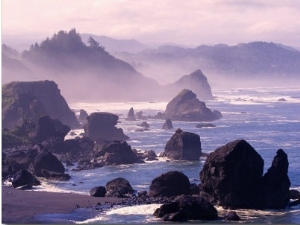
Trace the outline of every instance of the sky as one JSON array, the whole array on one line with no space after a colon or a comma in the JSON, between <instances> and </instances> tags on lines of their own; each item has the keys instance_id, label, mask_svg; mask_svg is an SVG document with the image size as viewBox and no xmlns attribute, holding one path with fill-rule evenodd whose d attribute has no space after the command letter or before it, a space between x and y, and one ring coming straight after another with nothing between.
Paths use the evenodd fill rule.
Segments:
<instances>
[{"instance_id":1,"label":"sky","mask_svg":"<svg viewBox=\"0 0 300 225\"><path fill-rule=\"evenodd\" d=\"M98 35L103 35L119 39L135 39L146 44L175 43L190 46L198 46L204 44L212 45L222 43L232 45L254 41L263 41L279 43L299 48L300 44L300 0L294 0L167 0L2 0L1 12L2 16L2 36L13 38L18 37L25 39L37 39L41 41L46 38L61 30L68 31L74 27L80 33L86 33Z\"/></svg>"}]
</instances>

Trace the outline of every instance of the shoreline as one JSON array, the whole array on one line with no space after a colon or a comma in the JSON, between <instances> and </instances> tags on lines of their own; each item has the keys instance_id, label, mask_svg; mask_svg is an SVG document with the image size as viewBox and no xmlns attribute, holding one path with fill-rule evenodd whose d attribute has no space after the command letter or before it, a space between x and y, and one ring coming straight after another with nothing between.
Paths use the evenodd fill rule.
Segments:
<instances>
[{"instance_id":1,"label":"shoreline","mask_svg":"<svg viewBox=\"0 0 300 225\"><path fill-rule=\"evenodd\" d=\"M77 209L93 209L94 206L99 205L109 204L113 205L122 202L122 198L110 197L93 197L88 195L84 195L71 193L48 192L44 191L27 191L15 189L12 187L2 185L2 224L19 224L42 223L47 222L36 218L37 216L45 214L70 214ZM66 221L66 223L70 223L72 221Z\"/></svg>"}]
</instances>

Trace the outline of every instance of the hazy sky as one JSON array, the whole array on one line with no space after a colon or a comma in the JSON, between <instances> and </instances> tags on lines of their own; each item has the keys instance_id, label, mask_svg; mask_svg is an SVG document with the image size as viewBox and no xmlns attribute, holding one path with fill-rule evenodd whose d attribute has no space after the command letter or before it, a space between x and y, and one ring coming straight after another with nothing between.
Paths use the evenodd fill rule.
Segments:
<instances>
[{"instance_id":1,"label":"hazy sky","mask_svg":"<svg viewBox=\"0 0 300 225\"><path fill-rule=\"evenodd\" d=\"M80 33L89 33L108 36L121 39L136 39L144 43L175 43L187 45L215 44L222 43L233 45L241 42L260 41L276 42L300 48L300 0L294 0L2 0L2 35L21 35L25 38L37 37L41 40L48 36L50 37L60 30L68 31L73 27Z\"/></svg>"}]
</instances>

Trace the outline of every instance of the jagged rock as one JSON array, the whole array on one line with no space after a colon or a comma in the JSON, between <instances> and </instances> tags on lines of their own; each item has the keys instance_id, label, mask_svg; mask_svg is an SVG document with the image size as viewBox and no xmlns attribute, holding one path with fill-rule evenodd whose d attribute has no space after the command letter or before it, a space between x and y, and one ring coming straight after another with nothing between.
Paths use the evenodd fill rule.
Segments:
<instances>
[{"instance_id":1,"label":"jagged rock","mask_svg":"<svg viewBox=\"0 0 300 225\"><path fill-rule=\"evenodd\" d=\"M165 173L153 179L150 186L149 196L154 197L167 197L176 196L184 194L189 194L190 192L190 183L188 177L181 172L175 171L171 171L166 173Z\"/></svg>"},{"instance_id":2,"label":"jagged rock","mask_svg":"<svg viewBox=\"0 0 300 225\"><path fill-rule=\"evenodd\" d=\"M123 164L129 164L136 163L138 160L137 154L133 151L130 145L128 145L126 141L113 141L101 151L97 152L95 156L98 157L102 156L102 160L103 164L107 165L118 164L116 165Z\"/></svg>"},{"instance_id":3,"label":"jagged rock","mask_svg":"<svg viewBox=\"0 0 300 225\"><path fill-rule=\"evenodd\" d=\"M35 121L42 115L49 115L51 118L60 120L63 123L73 128L79 127L79 124L76 118L75 114L69 107L67 103L61 94L56 83L52 81L45 80L45 81L17 82L13 82L6 84L2 86L2 97L3 101L2 110L2 127L11 129L16 126L17 123L22 119L31 120Z\"/></svg>"},{"instance_id":4,"label":"jagged rock","mask_svg":"<svg viewBox=\"0 0 300 225\"><path fill-rule=\"evenodd\" d=\"M120 128L116 128L115 125L117 124L118 120L118 116L114 114L110 113L101 112L97 112L89 115L85 124L83 125L86 136L94 140L94 141L98 139L109 140L113 141L114 140L126 140L129 138L122 132L124 131Z\"/></svg>"},{"instance_id":5,"label":"jagged rock","mask_svg":"<svg viewBox=\"0 0 300 225\"><path fill-rule=\"evenodd\" d=\"M196 134L188 132L185 132L180 129L177 129L175 133L171 138L166 144L164 151L161 156L167 157L171 159L178 160L199 160L201 153L201 147L200 136Z\"/></svg>"},{"instance_id":6,"label":"jagged rock","mask_svg":"<svg viewBox=\"0 0 300 225\"><path fill-rule=\"evenodd\" d=\"M261 192L261 182L263 171L264 161L251 145L244 140L236 140L218 148L208 156L204 165L200 173L201 187L200 195L213 204L217 204L225 207L240 208L262 208L263 204Z\"/></svg>"},{"instance_id":7,"label":"jagged rock","mask_svg":"<svg viewBox=\"0 0 300 225\"><path fill-rule=\"evenodd\" d=\"M272 165L264 175L263 178L264 198L266 203L265 208L276 209L280 209L284 208L288 205L290 198L290 193L289 189L291 184L288 175L288 166L289 166L287 154L281 149L279 149L276 155L273 160Z\"/></svg>"},{"instance_id":8,"label":"jagged rock","mask_svg":"<svg viewBox=\"0 0 300 225\"><path fill-rule=\"evenodd\" d=\"M128 113L127 118L126 120L133 121L135 121L136 120L133 107L131 107Z\"/></svg>"},{"instance_id":9,"label":"jagged rock","mask_svg":"<svg viewBox=\"0 0 300 225\"><path fill-rule=\"evenodd\" d=\"M173 125L171 120L170 119L166 119L165 123L163 124L162 129L169 130L169 129L173 129Z\"/></svg>"},{"instance_id":10,"label":"jagged rock","mask_svg":"<svg viewBox=\"0 0 300 225\"><path fill-rule=\"evenodd\" d=\"M12 186L15 188L23 186L31 187L34 186L42 184L38 181L36 177L31 174L31 173L26 170L22 169L24 170L20 170L14 175L12 183Z\"/></svg>"},{"instance_id":11,"label":"jagged rock","mask_svg":"<svg viewBox=\"0 0 300 225\"><path fill-rule=\"evenodd\" d=\"M170 119L174 121L210 121L220 119L220 112L216 111L213 111L208 108L207 108L205 103L200 101L196 98L196 93L195 95L192 91L185 89L184 89L174 98L168 103L165 111L164 114L165 117Z\"/></svg>"},{"instance_id":12,"label":"jagged rock","mask_svg":"<svg viewBox=\"0 0 300 225\"><path fill-rule=\"evenodd\" d=\"M181 195L176 198L173 202L164 204L154 212L154 216L158 217L162 217L164 221L176 221L181 222L191 220L218 220L218 215L217 211L212 204L211 204L204 199L200 197Z\"/></svg>"},{"instance_id":13,"label":"jagged rock","mask_svg":"<svg viewBox=\"0 0 300 225\"><path fill-rule=\"evenodd\" d=\"M117 178L107 182L106 187L107 192L105 196L108 197L125 197L134 193L134 191L132 187L128 181L126 179L122 178Z\"/></svg>"},{"instance_id":14,"label":"jagged rock","mask_svg":"<svg viewBox=\"0 0 300 225\"><path fill-rule=\"evenodd\" d=\"M33 164L33 170L35 175L38 176L43 176L42 169L58 173L64 173L65 171L65 169L62 163L58 160L56 156L55 156L50 152L46 149L43 149L35 158Z\"/></svg>"},{"instance_id":15,"label":"jagged rock","mask_svg":"<svg viewBox=\"0 0 300 225\"><path fill-rule=\"evenodd\" d=\"M80 108L79 117L78 119L80 123L84 123L86 120L88 116L88 114L85 110L81 109Z\"/></svg>"},{"instance_id":16,"label":"jagged rock","mask_svg":"<svg viewBox=\"0 0 300 225\"><path fill-rule=\"evenodd\" d=\"M105 197L105 196L107 192L105 187L103 186L98 186L93 188L92 188L89 193L91 195L89 196L98 197Z\"/></svg>"}]
</instances>

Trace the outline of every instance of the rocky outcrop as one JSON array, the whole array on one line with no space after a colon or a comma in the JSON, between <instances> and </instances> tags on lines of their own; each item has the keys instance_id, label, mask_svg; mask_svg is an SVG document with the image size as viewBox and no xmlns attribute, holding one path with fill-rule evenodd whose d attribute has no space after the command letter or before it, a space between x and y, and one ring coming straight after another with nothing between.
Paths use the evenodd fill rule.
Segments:
<instances>
[{"instance_id":1,"label":"rocky outcrop","mask_svg":"<svg viewBox=\"0 0 300 225\"><path fill-rule=\"evenodd\" d=\"M130 145L128 145L126 141L113 141L102 150L98 152L97 152L95 156L105 165L115 165L126 164L130 164L138 162L138 158L136 152L133 151Z\"/></svg>"},{"instance_id":2,"label":"rocky outcrop","mask_svg":"<svg viewBox=\"0 0 300 225\"><path fill-rule=\"evenodd\" d=\"M263 177L264 161L251 145L244 140L236 140L225 145L217 149L208 156L204 165L200 173L201 187L200 195L212 203L231 208L245 208L262 209L266 208L275 209L285 208L288 204L289 200L289 192L290 182L287 174L288 166L287 156L282 149L278 150L271 167Z\"/></svg>"},{"instance_id":3,"label":"rocky outcrop","mask_svg":"<svg viewBox=\"0 0 300 225\"><path fill-rule=\"evenodd\" d=\"M163 124L162 129L169 130L169 129L173 129L173 125L171 120L170 119L166 119L165 123Z\"/></svg>"},{"instance_id":4,"label":"rocky outcrop","mask_svg":"<svg viewBox=\"0 0 300 225\"><path fill-rule=\"evenodd\" d=\"M32 120L34 121L38 119L41 115L49 115L51 118L60 120L63 123L73 128L79 127L79 125L74 112L70 109L67 103L61 94L56 83L55 82L46 80L46 81L18 82L12 82L2 86L2 97L3 101L2 108L2 124L4 128L13 128L22 119Z\"/></svg>"},{"instance_id":5,"label":"rocky outcrop","mask_svg":"<svg viewBox=\"0 0 300 225\"><path fill-rule=\"evenodd\" d=\"M120 128L116 128L115 126L117 123L119 118L117 115L110 113L100 112L96 112L89 115L85 124L83 125L85 133L86 136L94 140L100 139L104 140L108 140L112 141L117 140L126 140L129 138L122 132L124 131Z\"/></svg>"},{"instance_id":6,"label":"rocky outcrop","mask_svg":"<svg viewBox=\"0 0 300 225\"><path fill-rule=\"evenodd\" d=\"M218 215L217 211L213 205L204 199L200 197L182 195L177 197L173 202L164 204L154 212L154 216L162 218L163 221L168 221L185 222L189 220L218 220Z\"/></svg>"},{"instance_id":7,"label":"rocky outcrop","mask_svg":"<svg viewBox=\"0 0 300 225\"><path fill-rule=\"evenodd\" d=\"M196 93L195 95L192 91L185 89L184 89L174 98L168 103L166 109L164 113L165 118L168 118L174 121L209 121L216 120L221 118L221 115L219 111L213 111L206 107L206 105L204 102L200 101L196 98Z\"/></svg>"},{"instance_id":8,"label":"rocky outcrop","mask_svg":"<svg viewBox=\"0 0 300 225\"><path fill-rule=\"evenodd\" d=\"M117 178L107 182L106 187L107 192L105 196L108 197L125 197L134 193L134 191L132 187L128 181L126 179L122 178Z\"/></svg>"},{"instance_id":9,"label":"rocky outcrop","mask_svg":"<svg viewBox=\"0 0 300 225\"><path fill-rule=\"evenodd\" d=\"M128 113L127 118L126 120L131 121L135 121L136 120L134 111L133 107L131 107Z\"/></svg>"},{"instance_id":10,"label":"rocky outcrop","mask_svg":"<svg viewBox=\"0 0 300 225\"><path fill-rule=\"evenodd\" d=\"M79 122L83 124L83 122L84 124L88 116L88 114L85 110L81 109L80 108L79 115L79 119L78 117Z\"/></svg>"},{"instance_id":11,"label":"rocky outcrop","mask_svg":"<svg viewBox=\"0 0 300 225\"><path fill-rule=\"evenodd\" d=\"M166 173L165 173L153 179L151 183L149 193L148 193L150 197L167 197L176 196L184 194L189 194L190 192L190 184L189 180L187 176L181 172L177 171L171 171Z\"/></svg>"},{"instance_id":12,"label":"rocky outcrop","mask_svg":"<svg viewBox=\"0 0 300 225\"><path fill-rule=\"evenodd\" d=\"M170 88L172 88L174 93L178 93L180 90L184 89L188 89L193 91L197 96L201 96L201 99L207 99L205 100L213 99L211 88L206 77L201 70L200 71L199 69L190 74L182 76L180 79L172 84L166 85Z\"/></svg>"},{"instance_id":13,"label":"rocky outcrop","mask_svg":"<svg viewBox=\"0 0 300 225\"><path fill-rule=\"evenodd\" d=\"M188 132L185 132L180 129L177 129L175 133L171 138L166 144L165 149L161 156L171 158L169 159L178 160L199 160L201 153L201 147L200 136L196 134Z\"/></svg>"},{"instance_id":14,"label":"rocky outcrop","mask_svg":"<svg viewBox=\"0 0 300 225\"><path fill-rule=\"evenodd\" d=\"M264 175L262 180L263 184L265 201L266 203L265 208L280 209L284 208L288 205L290 197L290 190L289 190L291 183L288 176L288 166L289 166L287 154L281 149L279 149L276 155L273 160L272 165Z\"/></svg>"},{"instance_id":15,"label":"rocky outcrop","mask_svg":"<svg viewBox=\"0 0 300 225\"><path fill-rule=\"evenodd\" d=\"M29 171L25 170L19 170L14 176L13 178L12 185L15 188L23 186L28 186L26 187L31 188L32 186L36 186L41 184L40 181L38 181L36 177L32 175Z\"/></svg>"}]
</instances>

